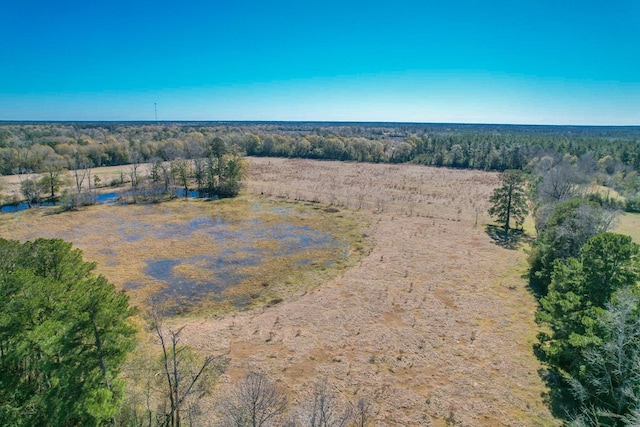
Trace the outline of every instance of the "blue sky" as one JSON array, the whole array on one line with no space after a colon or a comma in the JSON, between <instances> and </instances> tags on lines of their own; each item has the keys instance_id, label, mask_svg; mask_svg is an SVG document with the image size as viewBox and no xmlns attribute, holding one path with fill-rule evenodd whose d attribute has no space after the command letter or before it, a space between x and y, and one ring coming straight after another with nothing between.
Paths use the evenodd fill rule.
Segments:
<instances>
[{"instance_id":1,"label":"blue sky","mask_svg":"<svg viewBox=\"0 0 640 427\"><path fill-rule=\"evenodd\" d=\"M301 120L640 125L640 1L451 0L447 1L254 1L148 0L74 1L0 0L0 120L154 120L156 103L159 120Z\"/></svg>"}]
</instances>

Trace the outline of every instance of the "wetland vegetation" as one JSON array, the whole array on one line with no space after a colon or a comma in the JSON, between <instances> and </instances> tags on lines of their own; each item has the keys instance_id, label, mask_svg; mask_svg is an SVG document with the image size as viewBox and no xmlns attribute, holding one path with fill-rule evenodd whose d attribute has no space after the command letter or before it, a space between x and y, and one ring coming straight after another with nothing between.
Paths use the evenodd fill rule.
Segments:
<instances>
[{"instance_id":1,"label":"wetland vegetation","mask_svg":"<svg viewBox=\"0 0 640 427\"><path fill-rule=\"evenodd\" d=\"M1 125L0 150L2 166L21 173L1 178L3 199L16 205L56 200L64 205L10 210L0 217L0 235L23 242L44 238L69 241L140 313L129 317L138 330L136 347L120 370L108 374L123 381L117 398L96 413L96 403L108 401L106 391L91 395L79 416L96 424L147 425L189 417L198 425L228 423L243 418L243 398L259 381L277 397L277 423L305 424L319 400L333 401L334 422L422 425L556 425L570 413L576 422L609 421L602 413L616 409L610 401L599 411L586 412L598 396L597 377L580 374L583 365L594 371L610 368L610 359L594 359L595 349L610 349L618 314L633 312L637 247L606 229L637 236L638 215L625 213L616 229L609 210L634 211L639 189L637 128L574 128L367 124L156 123L12 124ZM494 228L488 213L501 199L499 170L517 167L519 207L493 210L506 230L513 218L522 238L513 245L498 245L486 231ZM603 291L597 305L592 299L596 273L585 266L607 262L594 256L603 246L626 268L619 286ZM571 301L580 318L557 315ZM202 378L186 389L176 383L178 377ZM170 381L171 362L186 369ZM630 389L619 377L612 393ZM584 392L580 399L570 400L570 388ZM635 417L626 403L619 417ZM321 162L313 159L358 160L362 162ZM9 331L7 322L0 324L3 340ZM581 336L581 343L566 340L566 335ZM594 328L579 328L583 319Z\"/></svg>"},{"instance_id":2,"label":"wetland vegetation","mask_svg":"<svg viewBox=\"0 0 640 427\"><path fill-rule=\"evenodd\" d=\"M367 246L353 215L329 211L314 203L298 205L245 196L238 199L210 202L200 199L180 199L158 205L99 205L81 212L42 216L43 212L22 212L19 217L7 218L1 226L5 233L22 240L31 240L38 237L59 238L72 242L100 266L99 270L124 289L132 292L136 301L148 299L172 313L208 310L226 311L233 307L242 309L284 298L289 293L302 293L312 284L317 284L327 271L339 270L364 254Z\"/></svg>"}]
</instances>

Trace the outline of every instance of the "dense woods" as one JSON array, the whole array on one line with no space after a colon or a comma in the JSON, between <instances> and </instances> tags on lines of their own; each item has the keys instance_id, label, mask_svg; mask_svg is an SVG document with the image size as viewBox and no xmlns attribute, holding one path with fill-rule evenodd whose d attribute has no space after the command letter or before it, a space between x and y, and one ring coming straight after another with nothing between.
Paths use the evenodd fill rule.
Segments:
<instances>
[{"instance_id":1,"label":"dense woods","mask_svg":"<svg viewBox=\"0 0 640 427\"><path fill-rule=\"evenodd\" d=\"M15 123L0 123L0 174L39 173L42 177L38 186L27 181L23 193L27 200L35 193L54 196L61 185L60 170L83 171L93 167L146 163L163 164L171 161L171 173L155 168L154 182L171 181L175 187L187 187L187 178L196 182L198 190L221 196L238 192L237 180L219 179L226 174L240 174L238 155L287 157L368 162L411 162L425 165L498 171L510 169L523 170L545 176L546 181L542 183L550 193L561 191L558 181L569 175L573 179L578 175L614 190L625 198L616 200L630 211L640 210L640 200L637 196L640 186L640 130L636 127L587 127L421 124L205 122L159 123ZM233 160L221 165L223 158Z\"/></svg>"},{"instance_id":2,"label":"dense woods","mask_svg":"<svg viewBox=\"0 0 640 427\"><path fill-rule=\"evenodd\" d=\"M588 154L606 173L613 174L622 166L640 170L640 129L633 127L591 127L413 124L257 123L252 122L208 123L191 122L179 123L0 123L0 172L6 175L21 169L40 170L52 162L60 161L72 168L75 162L89 163L93 166L121 165L138 160L151 161L155 159L170 160L180 157L189 158L202 155L206 141L216 137L221 138L225 146L239 150L248 155L376 162L413 162L427 165L492 170L521 169L534 159L550 155L570 156L577 159Z\"/></svg>"},{"instance_id":3,"label":"dense woods","mask_svg":"<svg viewBox=\"0 0 640 427\"><path fill-rule=\"evenodd\" d=\"M551 389L550 402L555 414L575 426L635 426L640 418L637 405L640 400L640 313L638 306L640 271L640 247L628 236L611 233L617 214L613 205L580 190L581 180L576 173L561 174L548 171L532 180L538 183L532 198L534 203L537 234L529 253L529 275L531 289L538 298L539 306L536 319L543 329L538 335L537 354L548 368L546 379ZM555 180L557 185L548 185Z\"/></svg>"},{"instance_id":4,"label":"dense woods","mask_svg":"<svg viewBox=\"0 0 640 427\"><path fill-rule=\"evenodd\" d=\"M43 172L58 168L75 169L85 166L93 167L128 164L138 161L148 162L200 158L212 149L212 141L216 139L214 151L226 150L254 156L268 156L375 162L412 162L427 165L487 170L526 169L562 160L574 164L579 163L602 172L606 179L622 189L637 188L637 173L640 169L640 129L633 127L582 127L408 124L257 123L198 123L10 123L0 123L0 173L4 175L27 171Z\"/></svg>"},{"instance_id":5,"label":"dense woods","mask_svg":"<svg viewBox=\"0 0 640 427\"><path fill-rule=\"evenodd\" d=\"M2 425L23 426L49 425L70 426L76 425L93 426L109 424L119 412L124 396L124 383L119 375L123 363L135 344L135 330L129 319L134 313L125 294L117 291L105 278L94 274L95 264L83 261L81 252L62 240L41 239L24 243L0 239L0 417Z\"/></svg>"}]
</instances>

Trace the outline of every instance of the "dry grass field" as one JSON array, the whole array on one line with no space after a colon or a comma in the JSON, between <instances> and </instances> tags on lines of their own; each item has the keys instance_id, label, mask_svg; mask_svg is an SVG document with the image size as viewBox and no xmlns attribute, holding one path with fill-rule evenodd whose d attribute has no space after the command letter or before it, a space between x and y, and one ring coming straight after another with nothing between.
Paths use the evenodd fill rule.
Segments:
<instances>
[{"instance_id":1,"label":"dry grass field","mask_svg":"<svg viewBox=\"0 0 640 427\"><path fill-rule=\"evenodd\" d=\"M522 249L510 250L495 244L485 231L488 196L498 181L497 174L474 171L438 169L409 165L363 164L279 159L251 158L246 193L239 202L292 206L319 215L310 217L316 230L344 237L351 247L351 255L340 268L312 278L294 270L281 281L293 284L315 281L313 285L297 287L277 305L260 304L241 311L204 311L199 316L177 317L167 321L184 326L182 341L205 353L229 352L230 364L215 393L221 394L250 370L260 369L289 390L292 402L304 401L316 381L326 377L334 390L348 401L364 397L373 402L373 424L383 426L557 426L544 403L545 387L537 372L541 367L531 350L538 329L534 321L536 302L525 286L526 255ZM198 201L179 201L161 205L91 207L78 212L44 216L29 221L30 212L0 217L1 236L18 238L51 237L52 221L72 239L82 240L83 223L98 227L100 239L82 246L87 258L100 262L99 271L120 286L143 279L145 251L190 252L189 239L158 247L150 242L136 241L140 246L127 245L122 233L111 232L117 224L112 208L136 219L149 214L144 223L166 221L176 210L184 213L186 221L203 215L191 209ZM274 270L286 267L275 260Z\"/></svg>"},{"instance_id":2,"label":"dry grass field","mask_svg":"<svg viewBox=\"0 0 640 427\"><path fill-rule=\"evenodd\" d=\"M296 400L304 400L315 379L326 377L347 400L365 396L375 402L375 425L422 426L458 425L471 426L527 426L556 424L543 402L544 386L537 373L541 367L531 351L537 329L534 320L535 300L525 287L526 254L522 251L504 249L494 243L485 232L487 199L497 181L497 174L472 171L437 169L406 165L380 165L276 159L251 159L248 192L293 200L316 201L356 210L371 224L366 233L376 241L372 252L354 267L306 295L297 296L280 305L226 316L190 320L185 330L184 340L207 352L230 350L231 365L223 379L231 385L251 369L263 370L289 388Z\"/></svg>"},{"instance_id":3,"label":"dry grass field","mask_svg":"<svg viewBox=\"0 0 640 427\"><path fill-rule=\"evenodd\" d=\"M640 244L640 214L625 213L620 216L618 220L617 225L614 231L618 233L628 235L632 237L635 242Z\"/></svg>"}]
</instances>

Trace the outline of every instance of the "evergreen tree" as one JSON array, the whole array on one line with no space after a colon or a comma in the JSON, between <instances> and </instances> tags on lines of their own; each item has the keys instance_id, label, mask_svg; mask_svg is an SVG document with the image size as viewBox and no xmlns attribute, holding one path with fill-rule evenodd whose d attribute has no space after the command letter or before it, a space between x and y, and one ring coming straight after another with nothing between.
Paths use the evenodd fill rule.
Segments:
<instances>
[{"instance_id":1,"label":"evergreen tree","mask_svg":"<svg viewBox=\"0 0 640 427\"><path fill-rule=\"evenodd\" d=\"M491 206L488 211L491 216L496 217L508 234L510 227L510 222L513 218L517 227L521 227L528 212L528 200L527 196L525 175L521 171L515 170L507 170L501 174L500 178L501 182L501 186L495 189L490 199Z\"/></svg>"},{"instance_id":2,"label":"evergreen tree","mask_svg":"<svg viewBox=\"0 0 640 427\"><path fill-rule=\"evenodd\" d=\"M614 296L611 303L607 303L607 308L597 320L596 329L601 339L600 343L582 352L581 357L583 363L580 370L568 378L572 393L580 406L573 425L602 426L637 426L639 422L626 419L639 409L640 395L640 319L637 293L626 287Z\"/></svg>"},{"instance_id":3,"label":"evergreen tree","mask_svg":"<svg viewBox=\"0 0 640 427\"><path fill-rule=\"evenodd\" d=\"M600 343L600 338L595 328L599 318L615 292L634 285L640 276L638 272L638 262L639 246L627 236L611 233L603 233L590 239L582 248L580 259L570 258L566 262L556 259L548 294L540 299L541 308L537 316L539 322L550 327L553 334L541 334L542 351L551 365L569 373L579 368L581 363L580 352L591 345Z\"/></svg>"},{"instance_id":4,"label":"evergreen tree","mask_svg":"<svg viewBox=\"0 0 640 427\"><path fill-rule=\"evenodd\" d=\"M582 246L591 238L597 234L606 232L613 225L615 214L605 210L596 203L578 199L574 199L556 204L548 216L538 225L538 236L535 241L529 258L530 270L530 284L540 295L545 295L552 279L552 272L555 267L556 260L564 261L571 257L579 258Z\"/></svg>"},{"instance_id":5,"label":"evergreen tree","mask_svg":"<svg viewBox=\"0 0 640 427\"><path fill-rule=\"evenodd\" d=\"M83 262L81 252L62 240L39 240L23 243L0 239L0 418L5 425L22 426L46 425L63 426L79 425L88 426L99 426L110 422L117 413L123 396L123 384L118 377L119 369L127 354L134 346L134 330L128 319L133 313L125 294L118 292L103 277L92 274L95 264Z\"/></svg>"},{"instance_id":6,"label":"evergreen tree","mask_svg":"<svg viewBox=\"0 0 640 427\"><path fill-rule=\"evenodd\" d=\"M579 258L555 259L549 291L540 301L540 309L537 315L538 322L549 328L549 332L540 333L538 349L547 365L564 380L556 384L556 393L563 389L570 391L571 399L564 398L562 402L568 414L573 414L575 426L622 426L624 418L632 415L631 411L640 401L639 369L640 353L640 318L637 303L640 292L637 285L640 278L640 267L639 263L640 247L627 236L611 233L601 233L589 239L581 249Z\"/></svg>"}]
</instances>

